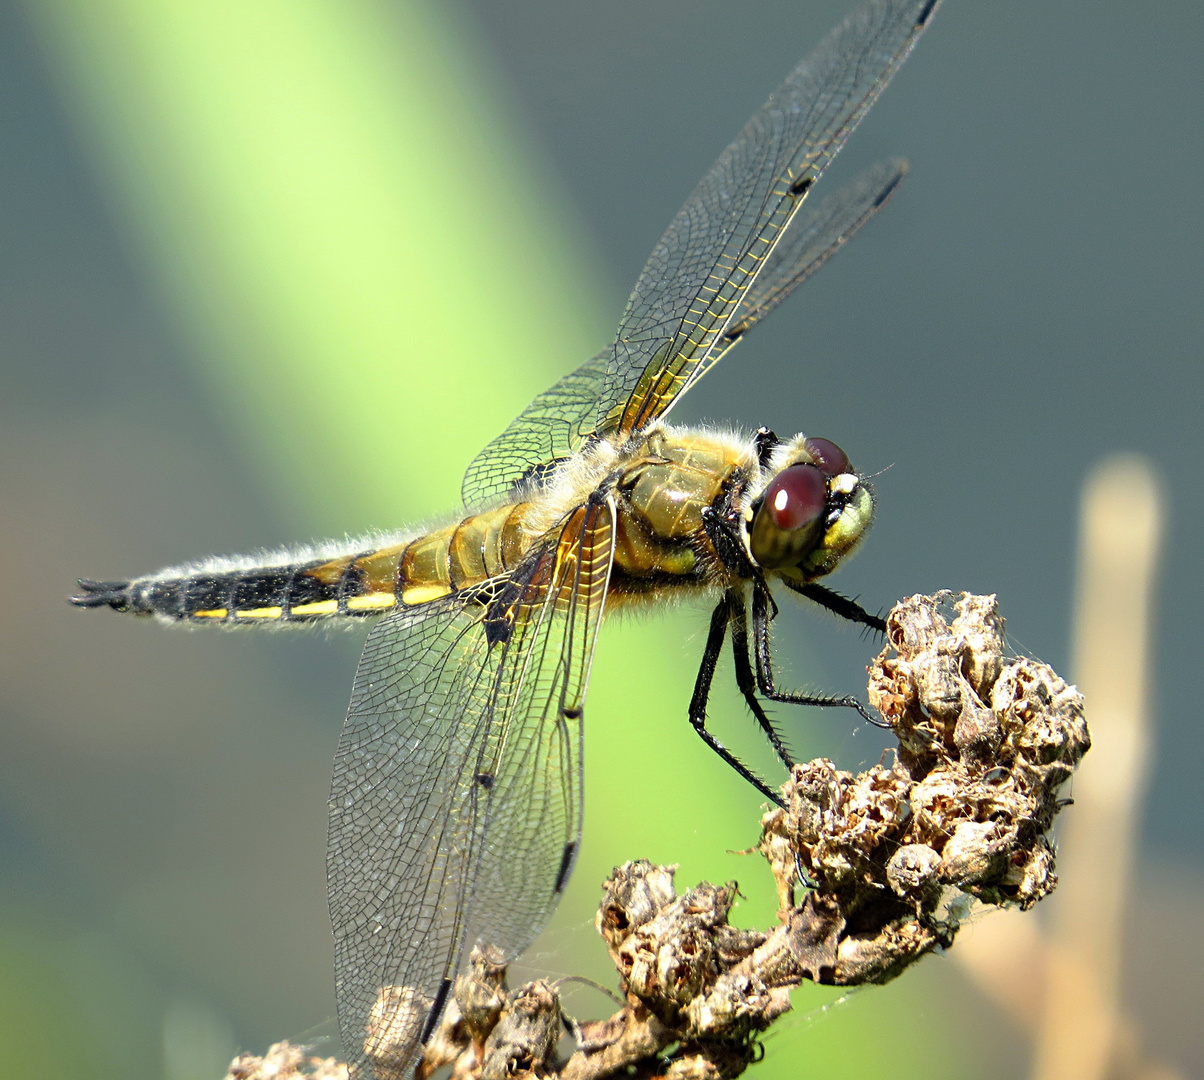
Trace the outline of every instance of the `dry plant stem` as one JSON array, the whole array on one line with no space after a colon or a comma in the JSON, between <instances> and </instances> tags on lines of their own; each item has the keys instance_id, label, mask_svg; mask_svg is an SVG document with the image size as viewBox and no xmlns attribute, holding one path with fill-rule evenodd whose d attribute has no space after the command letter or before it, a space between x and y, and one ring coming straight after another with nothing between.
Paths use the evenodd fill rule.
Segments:
<instances>
[{"instance_id":1,"label":"dry plant stem","mask_svg":"<svg viewBox=\"0 0 1204 1080\"><path fill-rule=\"evenodd\" d=\"M703 883L678 896L671 869L637 860L613 871L596 919L627 994L625 1006L607 1020L579 1024L562 1016L555 985L540 981L506 992L503 965L479 946L416 1070L420 1080L447 1064L459 1080L535 1075L597 1080L620 1073L707 1080L738 1076L758 1054L757 1035L790 1007L789 992L804 981L847 986L890 981L927 952L951 945L972 902L1026 909L1053 889L1057 879L1048 829L1063 804L1057 793L1090 745L1079 693L1039 661L1004 658L1003 625L992 597L912 596L895 607L887 620L887 646L870 667L869 698L898 736L898 749L876 766L856 776L823 759L796 766L782 790L785 805L763 816L761 848L778 883L779 922L767 932L737 930L726 922L737 886ZM557 1057L559 1037L569 1029L577 1046L567 1058ZM383 1045L375 1075L392 1079Z\"/></svg>"},{"instance_id":2,"label":"dry plant stem","mask_svg":"<svg viewBox=\"0 0 1204 1080\"><path fill-rule=\"evenodd\" d=\"M1134 1018L1120 1007L1123 906L1129 895L1115 883L1133 879L1133 843L1149 753L1148 706L1153 586L1160 560L1161 524L1166 515L1165 498L1150 463L1136 456L1119 456L1098 465L1085 484L1081 519L1080 558L1074 654L1080 681L1092 700L1094 750L1091 767L1075 783L1076 812L1060 831L1059 859L1070 881L1058 894L1047 931L1013 913L982 922L954 955L979 986L1022 1031L1037 1038L1033 1077L1063 1080L1178 1080L1184 1074L1152 1055Z\"/></svg>"},{"instance_id":3,"label":"dry plant stem","mask_svg":"<svg viewBox=\"0 0 1204 1080\"><path fill-rule=\"evenodd\" d=\"M1116 883L1139 879L1133 868L1138 813L1144 794L1149 743L1150 627L1164 509L1157 479L1143 458L1117 457L1100 465L1085 484L1082 502L1075 655L1076 672L1091 696L1098 747L1090 769L1076 782L1074 796L1080 809L1061 831L1064 865L1071 874L1068 886L1054 906L1046 947L1047 986L1033 1075L1036 1080L1091 1080L1138 1075L1140 1037L1122 1015L1122 935L1128 891Z\"/></svg>"}]
</instances>

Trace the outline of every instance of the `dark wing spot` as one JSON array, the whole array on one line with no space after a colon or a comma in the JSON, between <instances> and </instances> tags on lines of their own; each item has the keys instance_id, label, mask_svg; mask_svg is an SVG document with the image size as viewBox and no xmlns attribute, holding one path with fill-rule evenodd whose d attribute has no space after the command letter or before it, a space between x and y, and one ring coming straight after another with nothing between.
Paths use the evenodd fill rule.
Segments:
<instances>
[{"instance_id":1,"label":"dark wing spot","mask_svg":"<svg viewBox=\"0 0 1204 1080\"><path fill-rule=\"evenodd\" d=\"M560 894L567 883L575 858L578 845L576 841L571 841L565 845L553 890L554 894Z\"/></svg>"},{"instance_id":2,"label":"dark wing spot","mask_svg":"<svg viewBox=\"0 0 1204 1080\"><path fill-rule=\"evenodd\" d=\"M452 986L451 978L445 978L441 983L421 1033L420 1041L423 1045L429 1040L439 1022Z\"/></svg>"},{"instance_id":3,"label":"dark wing spot","mask_svg":"<svg viewBox=\"0 0 1204 1080\"><path fill-rule=\"evenodd\" d=\"M512 486L512 491L519 493L529 493L542 489L565 458L561 457L534 464L528 467L521 476Z\"/></svg>"},{"instance_id":4,"label":"dark wing spot","mask_svg":"<svg viewBox=\"0 0 1204 1080\"><path fill-rule=\"evenodd\" d=\"M891 197L903 181L904 172L900 172L883 191L879 193L873 204L873 209L877 210L883 206Z\"/></svg>"},{"instance_id":5,"label":"dark wing spot","mask_svg":"<svg viewBox=\"0 0 1204 1080\"><path fill-rule=\"evenodd\" d=\"M792 183L789 189L789 193L794 196L800 197L806 194L814 184L816 178L812 173L799 178Z\"/></svg>"},{"instance_id":6,"label":"dark wing spot","mask_svg":"<svg viewBox=\"0 0 1204 1080\"><path fill-rule=\"evenodd\" d=\"M491 647L499 643L503 644L509 641L513 628L511 610L496 600L489 608L483 624L485 631L487 644Z\"/></svg>"},{"instance_id":7,"label":"dark wing spot","mask_svg":"<svg viewBox=\"0 0 1204 1080\"><path fill-rule=\"evenodd\" d=\"M474 598L486 605L486 613L483 622L488 646L509 641L513 632L515 619L527 608L543 599L541 587L535 584L536 579L547 571L555 553L544 550L535 552L507 579L499 585L492 584L476 592Z\"/></svg>"},{"instance_id":8,"label":"dark wing spot","mask_svg":"<svg viewBox=\"0 0 1204 1080\"><path fill-rule=\"evenodd\" d=\"M466 589L462 595L485 608L485 614L482 623L489 646L509 641L513 628L513 608L522 592L512 578L503 582L488 582L481 586Z\"/></svg>"},{"instance_id":9,"label":"dark wing spot","mask_svg":"<svg viewBox=\"0 0 1204 1080\"><path fill-rule=\"evenodd\" d=\"M486 790L491 790L495 782L495 777L489 773L478 773L475 778L477 783Z\"/></svg>"}]
</instances>

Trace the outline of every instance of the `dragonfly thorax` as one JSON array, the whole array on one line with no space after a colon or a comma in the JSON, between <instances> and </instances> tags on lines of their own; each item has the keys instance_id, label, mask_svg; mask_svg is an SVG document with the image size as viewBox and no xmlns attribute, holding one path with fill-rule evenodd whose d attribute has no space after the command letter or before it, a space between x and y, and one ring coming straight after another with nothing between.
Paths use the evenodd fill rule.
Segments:
<instances>
[{"instance_id":1,"label":"dragonfly thorax","mask_svg":"<svg viewBox=\"0 0 1204 1080\"><path fill-rule=\"evenodd\" d=\"M748 439L721 432L655 427L625 456L610 477L616 497L617 521L615 573L619 593L640 592L664 585L712 584L712 571L721 564L706 533L706 513L743 496L755 482L759 470L755 449Z\"/></svg>"}]
</instances>

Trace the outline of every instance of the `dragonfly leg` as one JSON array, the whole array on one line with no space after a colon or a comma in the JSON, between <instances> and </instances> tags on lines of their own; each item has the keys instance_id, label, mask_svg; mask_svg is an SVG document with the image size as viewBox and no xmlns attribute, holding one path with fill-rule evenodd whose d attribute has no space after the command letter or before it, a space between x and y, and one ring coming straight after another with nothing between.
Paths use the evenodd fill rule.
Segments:
<instances>
[{"instance_id":1,"label":"dragonfly leg","mask_svg":"<svg viewBox=\"0 0 1204 1080\"><path fill-rule=\"evenodd\" d=\"M754 589L752 615L757 687L762 696L776 702L814 706L853 708L864 720L875 726L889 727L884 721L874 718L855 696L818 695L782 692L777 689L773 673L769 629L772 600L766 588L758 587ZM861 611L851 600L845 602ZM874 618L862 611L868 620Z\"/></svg>"},{"instance_id":2,"label":"dragonfly leg","mask_svg":"<svg viewBox=\"0 0 1204 1080\"><path fill-rule=\"evenodd\" d=\"M690 723L705 743L732 768L770 800L779 806L785 806L780 795L756 775L728 750L706 727L706 708L717 663L722 651L727 628L732 616L730 596L726 593L712 613L710 626L689 709Z\"/></svg>"},{"instance_id":3,"label":"dragonfly leg","mask_svg":"<svg viewBox=\"0 0 1204 1080\"><path fill-rule=\"evenodd\" d=\"M788 770L793 767L794 761L780 734L766 713L757 695L757 684L750 658L750 648L747 630L747 611L743 594L733 593L729 595L731 640L737 685L747 704L778 757Z\"/></svg>"},{"instance_id":4,"label":"dragonfly leg","mask_svg":"<svg viewBox=\"0 0 1204 1080\"><path fill-rule=\"evenodd\" d=\"M788 588L804 596L833 613L847 620L864 626L878 633L884 633L886 628L885 621L879 616L870 614L855 601L815 583L800 586L792 584L787 580L783 579Z\"/></svg>"}]
</instances>

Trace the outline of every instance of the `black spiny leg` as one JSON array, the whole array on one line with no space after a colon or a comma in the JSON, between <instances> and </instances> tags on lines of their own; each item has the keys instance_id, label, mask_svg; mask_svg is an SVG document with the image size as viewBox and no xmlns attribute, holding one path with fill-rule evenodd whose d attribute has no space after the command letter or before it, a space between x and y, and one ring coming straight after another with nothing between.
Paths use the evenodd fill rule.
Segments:
<instances>
[{"instance_id":1,"label":"black spiny leg","mask_svg":"<svg viewBox=\"0 0 1204 1080\"><path fill-rule=\"evenodd\" d=\"M780 796L733 755L706 727L706 706L717 663L722 651L725 636L732 613L730 594L725 594L713 612L707 639L689 710L690 723L706 744L713 750L731 767L769 799L779 806L784 806Z\"/></svg>"},{"instance_id":2,"label":"black spiny leg","mask_svg":"<svg viewBox=\"0 0 1204 1080\"><path fill-rule=\"evenodd\" d=\"M772 667L769 626L771 615L769 606L772 602L767 589L761 586L754 588L752 616L755 648L756 670L758 689L763 696L776 702L817 706L840 706L854 709L866 721L878 727L889 727L886 723L871 716L857 698L852 696L813 695L779 692L775 685ZM836 597L843 602L865 615L866 624L876 627L874 619L852 602Z\"/></svg>"},{"instance_id":3,"label":"black spiny leg","mask_svg":"<svg viewBox=\"0 0 1204 1080\"><path fill-rule=\"evenodd\" d=\"M815 583L799 586L782 579L788 588L806 597L835 614L849 621L863 625L879 633L885 633L886 623L880 616L872 615L854 601Z\"/></svg>"},{"instance_id":4,"label":"black spiny leg","mask_svg":"<svg viewBox=\"0 0 1204 1080\"><path fill-rule=\"evenodd\" d=\"M743 594L732 592L728 597L733 656L737 685L747 704L780 760L789 771L793 767L794 761L780 734L765 712L757 695L757 684L751 661L747 629L747 612Z\"/></svg>"}]
</instances>

